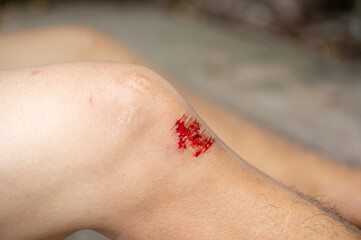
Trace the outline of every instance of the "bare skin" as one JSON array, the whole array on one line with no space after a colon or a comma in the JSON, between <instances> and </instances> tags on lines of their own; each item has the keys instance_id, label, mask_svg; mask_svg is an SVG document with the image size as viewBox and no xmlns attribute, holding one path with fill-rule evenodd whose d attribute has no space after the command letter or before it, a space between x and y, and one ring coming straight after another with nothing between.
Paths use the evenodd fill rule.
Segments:
<instances>
[{"instance_id":1,"label":"bare skin","mask_svg":"<svg viewBox=\"0 0 361 240\"><path fill-rule=\"evenodd\" d=\"M331 160L289 142L251 123L220 107L215 105L173 82L177 89L191 104L196 111L228 146L254 166L287 185L295 188L299 191L322 202L325 206L329 206L344 218L361 227L361 171L343 164L336 163ZM109 60L127 63L135 63L150 66L135 54L111 38L95 31L80 27L65 27L34 30L25 32L0 35L0 54L7 57L0 58L0 68L14 68L77 60Z\"/></svg>"},{"instance_id":2,"label":"bare skin","mask_svg":"<svg viewBox=\"0 0 361 240\"><path fill-rule=\"evenodd\" d=\"M150 70L132 65L96 62L73 63L0 72L0 113L0 140L1 177L0 186L0 235L2 239L54 239L63 237L79 229L90 228L98 231L113 239L339 239L361 239L359 231L256 169L233 153L202 121L186 102L166 81ZM210 149L196 158L189 149L178 149L178 138L173 125L184 114L197 119L208 134L216 140Z\"/></svg>"}]
</instances>

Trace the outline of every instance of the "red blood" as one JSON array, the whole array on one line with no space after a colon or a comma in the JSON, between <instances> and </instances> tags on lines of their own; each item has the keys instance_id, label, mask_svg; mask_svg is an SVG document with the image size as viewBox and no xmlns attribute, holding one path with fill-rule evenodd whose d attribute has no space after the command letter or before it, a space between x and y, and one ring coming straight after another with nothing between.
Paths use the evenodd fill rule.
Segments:
<instances>
[{"instance_id":1,"label":"red blood","mask_svg":"<svg viewBox=\"0 0 361 240\"><path fill-rule=\"evenodd\" d=\"M183 115L180 119L176 121L175 126L176 133L178 134L178 149L187 149L188 146L194 150L194 156L197 157L209 149L215 141L212 137L207 136L205 130L201 131L201 124L196 120L198 119L189 118L189 120L187 116Z\"/></svg>"}]
</instances>

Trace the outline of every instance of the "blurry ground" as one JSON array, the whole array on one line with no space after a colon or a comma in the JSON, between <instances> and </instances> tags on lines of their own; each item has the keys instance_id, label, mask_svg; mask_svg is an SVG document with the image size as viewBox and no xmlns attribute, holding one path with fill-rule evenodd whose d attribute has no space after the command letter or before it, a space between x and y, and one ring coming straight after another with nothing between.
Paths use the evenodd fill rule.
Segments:
<instances>
[{"instance_id":1,"label":"blurry ground","mask_svg":"<svg viewBox=\"0 0 361 240\"><path fill-rule=\"evenodd\" d=\"M44 12L32 9L16 8L3 8L1 32L47 25L62 24L83 24L104 30L126 43L164 72L187 86L248 118L253 121L332 158L361 165L361 66L357 66L352 69L317 57L314 53L299 47L294 42L245 28L232 28L224 24L198 18L192 15L184 15L142 5L137 7L121 5L93 5L71 6L63 4ZM89 231L68 238L68 240L101 239Z\"/></svg>"}]
</instances>

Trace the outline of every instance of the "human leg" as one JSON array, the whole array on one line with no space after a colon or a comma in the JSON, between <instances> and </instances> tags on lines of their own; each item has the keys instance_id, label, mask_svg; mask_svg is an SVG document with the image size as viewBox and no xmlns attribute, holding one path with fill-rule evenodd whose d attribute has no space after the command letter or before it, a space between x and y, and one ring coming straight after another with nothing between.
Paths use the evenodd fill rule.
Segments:
<instances>
[{"instance_id":1,"label":"human leg","mask_svg":"<svg viewBox=\"0 0 361 240\"><path fill-rule=\"evenodd\" d=\"M0 76L0 100L1 154L0 235L6 239L38 239L63 235L82 228L95 229L114 239L229 239L256 238L333 239L360 239L357 230L318 206L278 183L251 166L232 152L203 122L178 93L158 75L147 69L130 65L91 62L57 65L2 72ZM179 144L179 126L183 123L188 130L194 129L193 120L200 124L199 134L187 135L186 148ZM215 140L208 149L196 156L197 144L190 140L202 138Z\"/></svg>"},{"instance_id":2,"label":"human leg","mask_svg":"<svg viewBox=\"0 0 361 240\"><path fill-rule=\"evenodd\" d=\"M271 176L287 185L292 186L303 193L319 200L337 210L340 215L361 227L361 208L359 203L361 199L361 171L342 164L335 163L308 150L302 148L282 139L220 107L211 104L197 95L179 86L175 86L200 115L221 138L238 154L246 159L253 165ZM108 37L91 30L79 28L61 28L59 29L38 30L35 35L30 32L20 36L3 37L1 46L5 49L17 48L18 45L25 46L22 52L26 52L25 62L20 64L27 65L35 65L33 55L37 53L39 48L34 47L33 42L38 42L42 47L45 43L51 51L45 51L35 60L40 64L52 62L72 60L109 60L147 64L124 47ZM13 50L4 53L12 54L14 61L3 61L3 66L13 67L20 63L15 61L17 55ZM71 36L67 41L59 41L64 35ZM60 47L56 50L55 46Z\"/></svg>"}]
</instances>

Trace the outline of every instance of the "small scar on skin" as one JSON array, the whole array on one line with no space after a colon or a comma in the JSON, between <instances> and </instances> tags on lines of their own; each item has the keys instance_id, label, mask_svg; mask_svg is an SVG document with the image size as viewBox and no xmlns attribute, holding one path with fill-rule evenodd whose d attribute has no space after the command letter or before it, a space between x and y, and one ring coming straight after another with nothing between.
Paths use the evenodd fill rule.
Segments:
<instances>
[{"instance_id":1,"label":"small scar on skin","mask_svg":"<svg viewBox=\"0 0 361 240\"><path fill-rule=\"evenodd\" d=\"M35 70L31 72L31 75L36 75L40 73L40 71L39 70Z\"/></svg>"},{"instance_id":2,"label":"small scar on skin","mask_svg":"<svg viewBox=\"0 0 361 240\"><path fill-rule=\"evenodd\" d=\"M138 91L142 93L144 93L152 87L150 83L151 83L150 77L147 74L140 72L129 70L131 71L129 71L125 73L128 78L128 79L126 82L127 86Z\"/></svg>"},{"instance_id":3,"label":"small scar on skin","mask_svg":"<svg viewBox=\"0 0 361 240\"><path fill-rule=\"evenodd\" d=\"M93 100L91 96L89 99L89 102L92 106L93 104Z\"/></svg>"}]
</instances>

